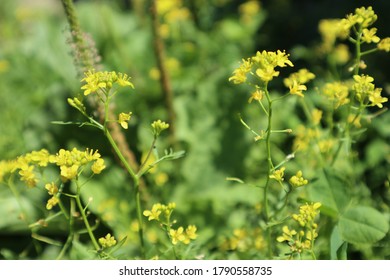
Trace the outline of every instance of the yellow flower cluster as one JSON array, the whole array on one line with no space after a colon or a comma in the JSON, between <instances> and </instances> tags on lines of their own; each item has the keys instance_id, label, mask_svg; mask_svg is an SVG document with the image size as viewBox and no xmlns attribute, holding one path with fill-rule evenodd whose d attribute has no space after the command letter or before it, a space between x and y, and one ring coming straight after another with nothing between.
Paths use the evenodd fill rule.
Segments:
<instances>
[{"instance_id":1,"label":"yellow flower cluster","mask_svg":"<svg viewBox=\"0 0 390 280\"><path fill-rule=\"evenodd\" d=\"M303 179L303 174L301 170L300 170L295 174L297 175L293 175L289 180L290 185L294 188L300 187L308 184L308 180L304 178ZM284 167L280 167L282 168L273 171L273 173L268 177L275 180L279 182L283 182L284 180L284 172L286 168Z\"/></svg>"},{"instance_id":2,"label":"yellow flower cluster","mask_svg":"<svg viewBox=\"0 0 390 280\"><path fill-rule=\"evenodd\" d=\"M233 230L233 236L224 239L220 246L221 250L228 251L234 250L232 251L247 252L251 249L261 250L266 247L266 241L264 238L264 234L260 228L255 228L250 230L241 228L237 228Z\"/></svg>"},{"instance_id":3,"label":"yellow flower cluster","mask_svg":"<svg viewBox=\"0 0 390 280\"><path fill-rule=\"evenodd\" d=\"M315 218L319 215L319 208L321 207L321 203L317 202L315 203L308 204L300 206L299 214L293 214L291 218L297 222L298 226L296 229L290 229L287 225L283 226L282 231L282 235L276 238L278 242L287 242L290 248L291 254L297 253L301 253L306 250L312 251L315 239L318 235L317 230L318 225L314 222Z\"/></svg>"},{"instance_id":4,"label":"yellow flower cluster","mask_svg":"<svg viewBox=\"0 0 390 280\"><path fill-rule=\"evenodd\" d=\"M153 205L151 210L144 210L143 215L147 217L149 221L154 220L158 221L158 222L166 227L170 238L173 245L176 245L179 241L185 244L189 244L191 240L198 238L196 233L197 229L195 225L190 225L185 229L182 227L175 229L172 228L171 217L172 212L176 207L176 203L170 203L166 205L158 203Z\"/></svg>"},{"instance_id":5,"label":"yellow flower cluster","mask_svg":"<svg viewBox=\"0 0 390 280\"><path fill-rule=\"evenodd\" d=\"M300 69L298 72L292 73L289 77L284 79L284 85L290 89L290 93L293 94L303 97L304 97L303 92L304 91L308 89L305 85L306 83L315 78L315 75L307 70L308 69Z\"/></svg>"},{"instance_id":6,"label":"yellow flower cluster","mask_svg":"<svg viewBox=\"0 0 390 280\"><path fill-rule=\"evenodd\" d=\"M28 188L36 187L39 181L39 175L42 168L47 167L49 163L59 166L60 170L60 174L62 181L72 180L72 179L76 178L86 165L92 162L91 171L95 174L99 174L105 167L104 161L99 153L95 151L87 149L84 151L80 151L75 148L70 151L64 149L60 149L57 154L53 155L46 150L34 151L20 156L13 160L0 161L0 182L6 182L7 176L17 172L20 176L20 180L25 183ZM48 201L46 207L49 210L59 202L58 196L59 192L58 187L53 182L45 184L45 188L52 197Z\"/></svg>"},{"instance_id":7,"label":"yellow flower cluster","mask_svg":"<svg viewBox=\"0 0 390 280\"><path fill-rule=\"evenodd\" d=\"M129 80L131 79L126 74L106 71L102 72L103 71L96 72L93 70L91 70L85 73L84 72L84 77L81 81L86 83L80 88L84 91L84 95L89 95L89 94L98 92L100 90L105 93L106 93L112 88L114 84L116 84L121 87L129 86L132 88L134 88L133 84Z\"/></svg>"},{"instance_id":8,"label":"yellow flower cluster","mask_svg":"<svg viewBox=\"0 0 390 280\"><path fill-rule=\"evenodd\" d=\"M373 83L374 79L368 75L354 75L353 78L355 82L353 85L353 90L355 91L355 95L358 101L365 105L370 102L369 106L377 106L382 109L384 103L388 101L388 98L381 96L382 88L375 88L375 85Z\"/></svg>"},{"instance_id":9,"label":"yellow flower cluster","mask_svg":"<svg viewBox=\"0 0 390 280\"><path fill-rule=\"evenodd\" d=\"M275 77L279 76L279 72L274 69L277 67L284 67L288 66L293 67L292 62L287 58L290 56L283 51L277 50L277 52L265 51L260 52L258 51L255 56L242 60L242 62L238 68L234 70L233 75L228 79L235 84L239 84L244 83L247 79L247 74L249 73L259 78L262 82L267 83Z\"/></svg>"},{"instance_id":10,"label":"yellow flower cluster","mask_svg":"<svg viewBox=\"0 0 390 280\"><path fill-rule=\"evenodd\" d=\"M46 208L49 210L51 210L55 205L59 203L59 199L57 195L59 191L58 187L53 182L45 185L45 189L49 192L47 193L52 196L47 202Z\"/></svg>"},{"instance_id":11,"label":"yellow flower cluster","mask_svg":"<svg viewBox=\"0 0 390 280\"><path fill-rule=\"evenodd\" d=\"M153 130L153 132L155 136L159 136L162 131L167 129L169 128L169 124L161 121L162 120L156 120L158 121L154 121L151 125Z\"/></svg>"},{"instance_id":12,"label":"yellow flower cluster","mask_svg":"<svg viewBox=\"0 0 390 280\"><path fill-rule=\"evenodd\" d=\"M175 245L179 242L181 242L185 244L189 244L191 240L195 240L197 238L197 234L196 233L197 229L196 226L192 225L190 225L185 229L185 231L183 227L179 227L177 230L173 229L171 229L170 228L169 233L171 240L172 244Z\"/></svg>"},{"instance_id":13,"label":"yellow flower cluster","mask_svg":"<svg viewBox=\"0 0 390 280\"><path fill-rule=\"evenodd\" d=\"M303 174L301 170L299 170L295 175L290 178L289 182L293 188L295 188L303 186L308 184L308 180L303 177Z\"/></svg>"},{"instance_id":14,"label":"yellow flower cluster","mask_svg":"<svg viewBox=\"0 0 390 280\"><path fill-rule=\"evenodd\" d=\"M158 221L164 224L165 224L169 223L172 212L176 207L176 203L170 203L167 205L157 203L153 205L151 210L144 210L143 215L147 217L149 221L154 220ZM165 217L160 217L161 213Z\"/></svg>"},{"instance_id":15,"label":"yellow flower cluster","mask_svg":"<svg viewBox=\"0 0 390 280\"><path fill-rule=\"evenodd\" d=\"M327 19L320 21L319 30L323 40L321 50L326 53L329 53L333 50L337 50L334 47L337 38L344 39L348 38L352 29L356 34L360 33L362 34L358 35L363 43L376 43L378 49L388 52L390 51L390 38L385 38L381 40L376 34L378 29L369 27L377 20L377 16L371 7L356 8L355 13L348 14L344 19ZM345 58L341 60L345 62Z\"/></svg>"},{"instance_id":16,"label":"yellow flower cluster","mask_svg":"<svg viewBox=\"0 0 390 280\"><path fill-rule=\"evenodd\" d=\"M367 8L363 7L355 9L355 13L353 15L352 13L347 15L346 18L342 19L340 24L345 30L349 31L353 26L358 25L362 27L362 28L366 28L370 26L377 20L377 16L373 10L371 6Z\"/></svg>"},{"instance_id":17,"label":"yellow flower cluster","mask_svg":"<svg viewBox=\"0 0 390 280\"><path fill-rule=\"evenodd\" d=\"M20 156L13 160L6 160L0 162L0 182L3 182L6 176L13 173L18 172L21 181L25 182L26 185L31 188L36 186L38 182L36 168L42 167L46 167L49 162L50 155L48 151L44 149L38 151L34 151L30 153Z\"/></svg>"},{"instance_id":18,"label":"yellow flower cluster","mask_svg":"<svg viewBox=\"0 0 390 280\"><path fill-rule=\"evenodd\" d=\"M345 84L341 82L329 82L331 83L326 83L322 88L322 92L333 104L334 109L338 109L337 108L350 102L349 97L348 99L349 91L349 87Z\"/></svg>"},{"instance_id":19,"label":"yellow flower cluster","mask_svg":"<svg viewBox=\"0 0 390 280\"><path fill-rule=\"evenodd\" d=\"M50 156L50 162L55 164L60 167L61 173L61 177L64 181L71 180L77 177L81 168L88 164L88 163L93 162L91 167L91 171L95 174L99 174L105 168L104 161L98 151L89 150L88 148L84 151L80 151L74 147L71 151L63 149L60 149L56 155Z\"/></svg>"},{"instance_id":20,"label":"yellow flower cluster","mask_svg":"<svg viewBox=\"0 0 390 280\"><path fill-rule=\"evenodd\" d=\"M104 237L100 237L98 241L100 245L101 245L103 249L106 248L108 248L116 245L117 241L116 241L114 236L110 236L112 235L109 233Z\"/></svg>"}]
</instances>

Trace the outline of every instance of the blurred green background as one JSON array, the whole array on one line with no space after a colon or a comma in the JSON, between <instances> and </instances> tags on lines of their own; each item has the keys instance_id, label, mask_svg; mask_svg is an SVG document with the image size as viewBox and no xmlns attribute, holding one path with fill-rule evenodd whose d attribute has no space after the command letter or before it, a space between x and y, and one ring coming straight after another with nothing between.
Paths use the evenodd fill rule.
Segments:
<instances>
[{"instance_id":1,"label":"blurred green background","mask_svg":"<svg viewBox=\"0 0 390 280\"><path fill-rule=\"evenodd\" d=\"M251 56L258 50L286 50L297 69L304 66L317 73L325 64L312 53L321 38L318 32L318 21L324 18L341 18L363 5L371 5L379 18L376 25L380 37L387 37L390 1L303 1L283 0L259 1L258 10L253 14L241 7L249 1L218 0L181 1L190 13L190 17L176 20L164 18L168 32L164 41L168 67L174 94L174 106L177 117L177 142L175 148L186 150L186 156L178 161L164 164L146 178L147 188L144 192L144 204L149 206L156 202L176 201L178 220L186 224L196 224L200 231L199 251L211 258L228 233L250 222L246 210L257 206L259 189L227 181L226 176L257 180L266 171L263 167L265 156L264 151L253 143L252 135L241 125L237 116L240 112L252 121L253 128L260 129L262 124L256 109L247 105L248 96L245 87L237 87L228 82L229 77L242 58ZM103 219L101 232L111 229L118 236L135 235L132 227L135 217L125 176L115 162L103 136L91 128L54 125L52 121L73 121L81 119L77 112L67 104L66 99L80 93L80 81L70 53L69 29L60 1L8 0L0 2L0 159L10 159L27 152L44 148L54 153L60 148L87 147L99 150L108 163L108 169L88 186L84 197L93 196L94 201L89 208ZM115 111L133 111L133 116L125 136L139 161L153 139L149 126L154 119L167 120L167 112L156 73L156 64L148 5L149 1L97 1L76 1L76 11L82 27L95 41L104 70L113 70L130 74L136 90L117 96ZM31 238L23 223L17 217L18 207L8 189L0 186L0 258L17 258ZM373 188L378 193L384 192L382 184L388 166L382 154L375 148L377 144L388 152L389 129L387 113L381 123L374 123L369 133L380 138L374 146L367 137L360 148L364 154L371 148L376 156L367 156L372 162L371 169L381 177ZM370 73L380 87L389 88L389 55L379 52L367 61ZM286 100L284 108L276 108L275 126L296 127L300 117L296 110L296 100ZM27 191L22 193L25 205L37 219L44 213L45 193L32 195ZM273 140L280 160L291 151L291 137L285 136ZM66 231L59 222L58 227L51 227L46 233L54 238L63 238ZM39 258L52 258L57 253L56 249L43 247ZM160 152L169 147L168 141L164 138L157 146ZM280 82L274 82L273 91L283 90ZM379 171L374 167L383 163L383 168Z\"/></svg>"}]
</instances>

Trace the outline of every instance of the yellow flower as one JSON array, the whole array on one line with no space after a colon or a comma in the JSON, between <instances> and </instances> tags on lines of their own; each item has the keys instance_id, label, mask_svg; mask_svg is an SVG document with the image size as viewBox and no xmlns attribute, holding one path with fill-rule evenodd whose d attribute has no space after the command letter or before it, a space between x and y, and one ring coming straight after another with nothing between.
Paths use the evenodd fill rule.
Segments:
<instances>
[{"instance_id":1,"label":"yellow flower","mask_svg":"<svg viewBox=\"0 0 390 280\"><path fill-rule=\"evenodd\" d=\"M262 80L266 82L268 82L270 81L275 77L279 76L280 71L275 71L273 66L271 65L269 65L263 68L258 68L256 71L256 75Z\"/></svg>"},{"instance_id":2,"label":"yellow flower","mask_svg":"<svg viewBox=\"0 0 390 280\"><path fill-rule=\"evenodd\" d=\"M367 27L371 25L377 20L377 16L373 10L371 6L367 7L369 8L362 7L355 10L356 20L356 22L362 26L363 27Z\"/></svg>"},{"instance_id":3,"label":"yellow flower","mask_svg":"<svg viewBox=\"0 0 390 280\"><path fill-rule=\"evenodd\" d=\"M110 236L112 235L109 233L104 237L100 237L98 241L102 248L108 248L116 245L117 241L116 241L114 236Z\"/></svg>"},{"instance_id":4,"label":"yellow flower","mask_svg":"<svg viewBox=\"0 0 390 280\"><path fill-rule=\"evenodd\" d=\"M382 39L377 45L378 49L381 50L388 52L390 51L390 37L389 37Z\"/></svg>"},{"instance_id":5,"label":"yellow flower","mask_svg":"<svg viewBox=\"0 0 390 280\"><path fill-rule=\"evenodd\" d=\"M61 173L60 173L62 178L66 180L71 180L77 177L78 173L79 165L73 165L69 167L70 166L61 165L63 166L60 166Z\"/></svg>"},{"instance_id":6,"label":"yellow flower","mask_svg":"<svg viewBox=\"0 0 390 280\"><path fill-rule=\"evenodd\" d=\"M377 28L373 28L369 29L366 28L362 30L363 34L362 35L362 41L368 43L372 43L370 42L377 43L381 40L380 39L379 37L375 35L377 31Z\"/></svg>"},{"instance_id":7,"label":"yellow flower","mask_svg":"<svg viewBox=\"0 0 390 280\"><path fill-rule=\"evenodd\" d=\"M128 112L130 113L120 113L118 119L118 121L120 124L124 129L128 129L128 121L130 120L132 113L133 112Z\"/></svg>"},{"instance_id":8,"label":"yellow flower","mask_svg":"<svg viewBox=\"0 0 390 280\"><path fill-rule=\"evenodd\" d=\"M132 88L134 88L134 85L129 81L130 79L127 74L119 73L117 74L117 78L116 82L119 86L124 87L128 86Z\"/></svg>"},{"instance_id":9,"label":"yellow flower","mask_svg":"<svg viewBox=\"0 0 390 280\"><path fill-rule=\"evenodd\" d=\"M311 80L313 80L315 77L316 76L305 68L304 68L302 69L301 69L297 72L290 74L290 76L289 77L284 79L284 85L287 87L291 86L294 82L295 81L299 84L305 84Z\"/></svg>"},{"instance_id":10,"label":"yellow flower","mask_svg":"<svg viewBox=\"0 0 390 280\"><path fill-rule=\"evenodd\" d=\"M252 63L250 60L251 59L242 59L242 62L238 68L234 70L233 74L234 75L229 78L229 81L231 81L235 84L239 84L244 83L247 79L246 75L251 71Z\"/></svg>"},{"instance_id":11,"label":"yellow flower","mask_svg":"<svg viewBox=\"0 0 390 280\"><path fill-rule=\"evenodd\" d=\"M304 85L300 84L295 80L294 80L292 85L289 86L290 94L297 95L301 97L304 97L303 91L306 91L307 89L308 88Z\"/></svg>"},{"instance_id":12,"label":"yellow flower","mask_svg":"<svg viewBox=\"0 0 390 280\"><path fill-rule=\"evenodd\" d=\"M54 196L50 198L47 202L46 208L47 210L51 210L53 207L59 203L59 198L55 196Z\"/></svg>"},{"instance_id":13,"label":"yellow flower","mask_svg":"<svg viewBox=\"0 0 390 280\"><path fill-rule=\"evenodd\" d=\"M39 165L40 166L45 167L48 165L49 161L49 156L50 156L49 152L45 149L41 149L40 151L33 151L30 153L26 154L26 158L33 163L35 163Z\"/></svg>"},{"instance_id":14,"label":"yellow flower","mask_svg":"<svg viewBox=\"0 0 390 280\"><path fill-rule=\"evenodd\" d=\"M375 88L375 90L370 92L369 95L369 101L372 103L369 105L373 106L377 106L380 108L384 107L382 103L384 103L388 101L388 98L386 97L382 97L381 94L382 89L380 88Z\"/></svg>"},{"instance_id":15,"label":"yellow flower","mask_svg":"<svg viewBox=\"0 0 390 280\"><path fill-rule=\"evenodd\" d=\"M179 227L177 230L173 229L170 229L169 234L170 235L172 244L175 245L180 241L181 242L185 240L186 238L185 234L183 233L184 231L183 227Z\"/></svg>"},{"instance_id":16,"label":"yellow flower","mask_svg":"<svg viewBox=\"0 0 390 280\"><path fill-rule=\"evenodd\" d=\"M20 169L19 174L21 177L21 181L27 182L26 183L26 185L31 188L36 186L38 179L36 179L36 177L33 171L34 171L34 166L30 165L32 166L25 166Z\"/></svg>"},{"instance_id":17,"label":"yellow flower","mask_svg":"<svg viewBox=\"0 0 390 280\"><path fill-rule=\"evenodd\" d=\"M191 240L195 240L197 237L196 230L197 232L197 227L194 225L189 225L185 231L185 239L183 241L184 244L189 244Z\"/></svg>"},{"instance_id":18,"label":"yellow flower","mask_svg":"<svg viewBox=\"0 0 390 280\"><path fill-rule=\"evenodd\" d=\"M98 159L92 164L91 169L94 174L100 174L103 169L105 169L106 166L104 164L104 160L100 158Z\"/></svg>"},{"instance_id":19,"label":"yellow flower","mask_svg":"<svg viewBox=\"0 0 390 280\"><path fill-rule=\"evenodd\" d=\"M88 95L97 92L98 90L102 90L107 93L112 87L114 83L122 87L129 86L134 88L133 84L129 81L130 77L125 74L121 73L117 73L113 71L109 72L108 71L100 72L102 71L96 72L93 70L91 70L85 73L84 72L84 77L81 81L86 83L80 88L84 90L84 95Z\"/></svg>"},{"instance_id":20,"label":"yellow flower","mask_svg":"<svg viewBox=\"0 0 390 280\"><path fill-rule=\"evenodd\" d=\"M279 242L290 241L294 238L292 237L298 233L294 230L290 230L288 226L283 226L282 230L283 232L282 236L277 237L277 241Z\"/></svg>"},{"instance_id":21,"label":"yellow flower","mask_svg":"<svg viewBox=\"0 0 390 280\"><path fill-rule=\"evenodd\" d=\"M143 211L143 215L147 217L149 221L154 220L155 220L159 221L159 217L162 211L162 205L159 203L153 205L151 210L147 210Z\"/></svg>"},{"instance_id":22,"label":"yellow flower","mask_svg":"<svg viewBox=\"0 0 390 280\"><path fill-rule=\"evenodd\" d=\"M293 73L288 77L283 80L285 86L290 88L290 94L294 94L299 96L304 97L303 92L303 91L307 90L306 86L304 84L315 78L315 75L307 70L308 69L301 69L297 72Z\"/></svg>"},{"instance_id":23,"label":"yellow flower","mask_svg":"<svg viewBox=\"0 0 390 280\"><path fill-rule=\"evenodd\" d=\"M355 90L357 100L363 103L366 102L366 98L373 95L378 97L378 89L375 89L375 85L373 83L374 80L371 76L367 75L354 75L353 78L355 82L353 85L353 89ZM380 90L379 88L379 96L380 94L381 88ZM379 101L377 98L375 100ZM377 93L374 92L377 91Z\"/></svg>"},{"instance_id":24,"label":"yellow flower","mask_svg":"<svg viewBox=\"0 0 390 280\"><path fill-rule=\"evenodd\" d=\"M299 214L293 214L292 217L295 220L301 225L299 226L305 227L307 226L312 227L314 219L319 213L319 208L321 207L321 203L317 202L315 203L307 204L300 206Z\"/></svg>"},{"instance_id":25,"label":"yellow flower","mask_svg":"<svg viewBox=\"0 0 390 280\"><path fill-rule=\"evenodd\" d=\"M303 186L307 184L308 184L308 180L303 178L303 175L301 170L299 170L295 175L290 178L289 183L295 188Z\"/></svg>"},{"instance_id":26,"label":"yellow flower","mask_svg":"<svg viewBox=\"0 0 390 280\"><path fill-rule=\"evenodd\" d=\"M282 182L284 179L284 175L285 167L281 167L280 169L276 170L274 170L273 174L270 175L269 178L274 179L277 181Z\"/></svg>"},{"instance_id":27,"label":"yellow flower","mask_svg":"<svg viewBox=\"0 0 390 280\"><path fill-rule=\"evenodd\" d=\"M45 189L47 189L50 196L51 195L56 195L58 192L58 187L52 182L53 183L49 183L45 185Z\"/></svg>"},{"instance_id":28,"label":"yellow flower","mask_svg":"<svg viewBox=\"0 0 390 280\"><path fill-rule=\"evenodd\" d=\"M250 103L254 100L258 101L262 100L264 95L264 91L257 89L256 90L256 91L252 93L251 97L249 98L248 103Z\"/></svg>"},{"instance_id":29,"label":"yellow flower","mask_svg":"<svg viewBox=\"0 0 390 280\"><path fill-rule=\"evenodd\" d=\"M349 90L348 86L347 86L340 82L334 82L330 83L327 83L323 86L322 91L323 92L325 96L327 96L330 101L332 101L335 109L345 104L349 103L350 100L348 98Z\"/></svg>"}]
</instances>

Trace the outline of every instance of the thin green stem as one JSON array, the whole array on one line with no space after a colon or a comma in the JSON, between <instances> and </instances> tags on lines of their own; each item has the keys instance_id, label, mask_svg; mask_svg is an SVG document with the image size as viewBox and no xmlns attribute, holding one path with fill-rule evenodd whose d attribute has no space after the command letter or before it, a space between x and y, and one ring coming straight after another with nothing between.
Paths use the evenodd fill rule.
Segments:
<instances>
[{"instance_id":1,"label":"thin green stem","mask_svg":"<svg viewBox=\"0 0 390 280\"><path fill-rule=\"evenodd\" d=\"M270 218L270 214L268 200L268 191L271 172L274 168L272 161L271 154L271 144L272 122L272 101L270 97L266 85L265 88L265 94L268 104L268 121L266 133L266 148L268 168L266 176L266 180L263 191L264 209L264 218L266 223L268 224ZM271 228L267 226L268 251L268 256L271 260L272 256L272 251Z\"/></svg>"},{"instance_id":2,"label":"thin green stem","mask_svg":"<svg viewBox=\"0 0 390 280\"><path fill-rule=\"evenodd\" d=\"M69 222L69 234L66 241L59 254L57 257L57 261L58 260L62 259L65 253L71 245L73 241L74 237L74 217L73 213L75 212L75 205L74 200L71 199L70 202Z\"/></svg>"},{"instance_id":3,"label":"thin green stem","mask_svg":"<svg viewBox=\"0 0 390 280\"><path fill-rule=\"evenodd\" d=\"M144 259L145 256L145 246L143 230L142 209L141 205L139 187L139 177L130 166L126 159L124 157L110 133L105 126L105 134L116 154L133 180L134 186L134 193L136 205L136 209L138 222L139 226L139 239L141 247L141 254Z\"/></svg>"},{"instance_id":4,"label":"thin green stem","mask_svg":"<svg viewBox=\"0 0 390 280\"><path fill-rule=\"evenodd\" d=\"M96 251L99 251L100 247L94 235L88 220L86 215L85 210L82 204L80 197L80 187L78 183L78 182L77 178L75 181L77 186L77 193L75 196L75 200L81 214L86 228L94 247Z\"/></svg>"},{"instance_id":5,"label":"thin green stem","mask_svg":"<svg viewBox=\"0 0 390 280\"><path fill-rule=\"evenodd\" d=\"M152 142L151 146L145 159L141 165L140 164L139 170L137 175L139 176L139 174L143 174L142 171L143 168L148 161L155 146L157 140L157 136L154 136L154 138Z\"/></svg>"}]
</instances>

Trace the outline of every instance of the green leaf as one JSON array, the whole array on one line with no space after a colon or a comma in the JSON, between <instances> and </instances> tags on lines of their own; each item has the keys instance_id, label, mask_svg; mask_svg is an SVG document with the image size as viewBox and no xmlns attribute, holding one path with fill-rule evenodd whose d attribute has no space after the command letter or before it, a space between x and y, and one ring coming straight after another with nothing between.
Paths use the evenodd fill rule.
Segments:
<instances>
[{"instance_id":1,"label":"green leaf","mask_svg":"<svg viewBox=\"0 0 390 280\"><path fill-rule=\"evenodd\" d=\"M341 213L343 212L345 208L349 203L350 199L349 190L349 182L339 172L334 169L328 168L324 168L323 172L321 172L318 178L312 185L313 186L307 188L309 199L312 201L321 202L322 206L321 209L321 213L326 214L333 217L337 217Z\"/></svg>"},{"instance_id":2,"label":"green leaf","mask_svg":"<svg viewBox=\"0 0 390 280\"><path fill-rule=\"evenodd\" d=\"M343 240L340 233L339 227L336 225L333 230L331 235L330 246L330 252L331 260L346 260L347 258L347 254L348 243Z\"/></svg>"},{"instance_id":3,"label":"green leaf","mask_svg":"<svg viewBox=\"0 0 390 280\"><path fill-rule=\"evenodd\" d=\"M378 241L384 237L387 233L389 229L389 222L386 217L375 209L370 207L362 206L358 206L353 208L348 209L340 218L339 223L340 232L342 239L350 243L355 243L362 244L373 243Z\"/></svg>"}]
</instances>

